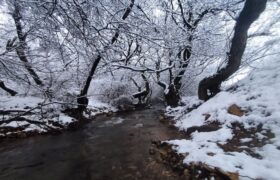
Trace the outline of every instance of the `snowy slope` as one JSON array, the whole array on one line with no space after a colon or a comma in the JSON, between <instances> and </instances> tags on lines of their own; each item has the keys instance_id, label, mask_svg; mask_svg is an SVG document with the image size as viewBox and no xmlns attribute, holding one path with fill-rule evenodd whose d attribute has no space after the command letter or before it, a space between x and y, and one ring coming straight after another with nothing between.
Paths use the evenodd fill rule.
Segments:
<instances>
[{"instance_id":1,"label":"snowy slope","mask_svg":"<svg viewBox=\"0 0 280 180\"><path fill-rule=\"evenodd\" d=\"M280 59L278 58L265 62L261 68L255 69L245 78L236 84L228 91L224 91L192 111L188 113L184 113L185 107L167 110L167 114L175 116L176 126L181 130L187 130L194 126L198 127L202 126L206 126L214 122L220 124L220 128L206 132L200 132L196 131L191 133L191 138L180 140L173 140L169 141L178 153L184 153L189 154L184 158L184 163L197 162L202 162L214 167L219 167L226 171L235 172L239 173L242 180L247 178L280 179ZM236 104L245 115L239 116L229 113L229 107ZM193 104L200 102L192 97L190 97L184 100L194 102ZM191 106L189 102L186 106Z\"/></svg>"}]
</instances>

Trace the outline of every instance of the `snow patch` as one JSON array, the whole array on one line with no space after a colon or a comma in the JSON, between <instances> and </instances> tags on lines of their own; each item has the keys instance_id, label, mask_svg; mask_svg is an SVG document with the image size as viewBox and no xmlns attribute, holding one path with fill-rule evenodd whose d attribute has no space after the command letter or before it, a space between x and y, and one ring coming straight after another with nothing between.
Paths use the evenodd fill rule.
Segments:
<instances>
[{"instance_id":1,"label":"snow patch","mask_svg":"<svg viewBox=\"0 0 280 180\"><path fill-rule=\"evenodd\" d=\"M63 124L68 124L73 122L74 121L75 121L73 118L66 115L62 113L59 115L59 121Z\"/></svg>"}]
</instances>

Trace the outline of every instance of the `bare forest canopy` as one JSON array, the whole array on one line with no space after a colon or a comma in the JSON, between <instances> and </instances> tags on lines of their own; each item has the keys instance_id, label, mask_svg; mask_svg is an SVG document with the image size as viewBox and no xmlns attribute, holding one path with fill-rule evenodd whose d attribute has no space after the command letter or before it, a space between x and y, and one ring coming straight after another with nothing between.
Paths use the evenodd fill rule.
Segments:
<instances>
[{"instance_id":1,"label":"bare forest canopy","mask_svg":"<svg viewBox=\"0 0 280 180\"><path fill-rule=\"evenodd\" d=\"M43 1L25 0L1 0L0 5L0 91L1 95L18 96L34 96L44 98L48 102L58 102L77 107L79 111L84 111L89 103L89 96L100 96L112 100L121 96L131 99L140 105L146 105L153 99L163 99L167 105L175 107L180 104L182 96L198 94L200 100L207 100L215 95L220 91L222 83L227 82L237 77L238 73L250 71L254 62L275 54L279 53L279 38L280 0L149 0L47 0Z\"/></svg>"}]
</instances>

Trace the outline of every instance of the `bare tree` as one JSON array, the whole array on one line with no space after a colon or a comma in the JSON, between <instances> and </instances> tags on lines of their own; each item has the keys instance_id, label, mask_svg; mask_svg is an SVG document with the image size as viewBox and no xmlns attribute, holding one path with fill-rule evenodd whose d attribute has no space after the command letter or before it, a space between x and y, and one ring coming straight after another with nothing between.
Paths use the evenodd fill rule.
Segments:
<instances>
[{"instance_id":1,"label":"bare tree","mask_svg":"<svg viewBox=\"0 0 280 180\"><path fill-rule=\"evenodd\" d=\"M98 54L96 58L94 60L84 86L81 91L77 99L78 106L78 110L81 112L84 111L88 104L88 98L86 97L94 74L98 65L99 64L101 59L102 59L101 54ZM129 5L126 9L122 17L122 20L124 20L128 17L131 12L134 5L134 0L131 0L130 4ZM119 28L118 26L117 30L112 38L111 43L111 45L115 43L117 40L119 36ZM106 51L106 49L102 50L105 51Z\"/></svg>"},{"instance_id":2,"label":"bare tree","mask_svg":"<svg viewBox=\"0 0 280 180\"><path fill-rule=\"evenodd\" d=\"M42 86L43 84L42 80L40 79L38 75L32 67L29 61L28 60L25 52L27 48L26 38L28 34L23 32L23 28L21 23L20 21L22 17L20 13L20 7L17 1L14 1L14 11L12 14L12 16L16 26L17 37L18 37L19 42L15 49L18 56L24 65L24 66L31 76L37 85L38 85Z\"/></svg>"},{"instance_id":3,"label":"bare tree","mask_svg":"<svg viewBox=\"0 0 280 180\"><path fill-rule=\"evenodd\" d=\"M87 108L89 97L95 95L91 89L98 88L92 83L95 79L99 84L99 78L114 82L124 81L133 86L130 90L125 92L137 99L139 103L145 103L150 96L152 91L164 96L166 104L174 107L180 104L181 96L185 95L187 88L197 91L197 78L217 67L222 60L227 59L229 63L225 68L221 68L215 75L200 83L200 98L206 99L218 92L220 83L230 76L241 63L235 60L240 58L245 50L243 41L247 38L243 35L255 18L257 11L251 12L253 8L259 8L262 4L256 0L245 2L251 6L252 2L256 2L253 7L241 13L236 23L234 36L231 43L232 28L227 28L234 26L236 19L234 18L241 9L244 1L236 0L229 1L219 0L203 0L199 3L195 0L150 1L146 0L137 1L131 0L111 1L113 0L91 1L65 0L44 2L36 1L26 1L6 0L8 9L11 15L12 24L0 25L0 43L7 46L1 46L0 69L0 79L5 83L3 87L11 87L6 83L15 82L26 94L33 93L44 95L48 89L56 99L71 101L72 107L78 103L80 113ZM269 36L265 28L248 35L248 40L261 36ZM254 52L261 48L255 46L244 53L245 60L251 57ZM226 59L225 52L231 45L231 49ZM23 94L16 86L13 90ZM103 94L102 90L98 90L98 94ZM204 93L209 90L212 95ZM266 53L265 49L260 52ZM19 61L14 60L19 57ZM137 92L133 94L135 88Z\"/></svg>"},{"instance_id":4,"label":"bare tree","mask_svg":"<svg viewBox=\"0 0 280 180\"><path fill-rule=\"evenodd\" d=\"M181 30L185 37L185 41L183 45L179 46L176 50L169 50L169 65L173 65L171 64L177 61L175 60L179 58L179 62L176 68L175 64L169 71L169 83L165 83L160 80L160 75L161 74L157 73L158 84L164 89L164 94L167 105L174 107L178 106L180 102L181 97L180 96L180 92L182 85L182 79L186 72L189 66L191 59L192 54L193 55L193 41L199 37L196 33L198 27L205 17L209 15L214 15L226 9L222 7L218 8L214 6L198 7L194 7L196 2L189 1L185 1L177 0L178 7L176 11L174 7L173 1L171 1L170 11L171 13L170 22L176 27ZM176 54L176 57L172 56L172 54ZM159 61L157 67L159 67L160 62ZM166 15L168 16L168 12ZM169 7L168 5L165 6Z\"/></svg>"},{"instance_id":5,"label":"bare tree","mask_svg":"<svg viewBox=\"0 0 280 180\"><path fill-rule=\"evenodd\" d=\"M133 94L133 97L138 99L138 104L139 106L143 106L147 105L149 98L149 96L147 95L151 94L151 91L149 81L147 77L146 77L144 73L142 73L141 76L144 81L145 86L143 90L140 85L132 78L131 78L136 87L137 87L138 91L137 93Z\"/></svg>"},{"instance_id":6,"label":"bare tree","mask_svg":"<svg viewBox=\"0 0 280 180\"><path fill-rule=\"evenodd\" d=\"M203 100L207 100L212 97L216 95L220 90L220 84L224 81L237 71L240 65L243 54L245 50L248 37L248 30L253 22L258 19L259 15L263 12L266 6L267 0L246 0L245 4L239 16L236 21L235 30L231 45L230 51L227 55L228 60L227 65L223 68L217 71L215 75L208 77L202 80L199 85L198 93L199 99Z\"/></svg>"}]
</instances>

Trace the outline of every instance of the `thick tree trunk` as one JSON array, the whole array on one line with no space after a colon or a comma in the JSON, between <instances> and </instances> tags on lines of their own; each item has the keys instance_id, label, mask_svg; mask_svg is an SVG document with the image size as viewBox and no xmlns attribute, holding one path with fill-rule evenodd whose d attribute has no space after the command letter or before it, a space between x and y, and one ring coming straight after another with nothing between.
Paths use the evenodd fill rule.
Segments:
<instances>
[{"instance_id":1,"label":"thick tree trunk","mask_svg":"<svg viewBox=\"0 0 280 180\"><path fill-rule=\"evenodd\" d=\"M227 65L223 68L217 71L215 75L206 78L201 81L199 85L198 93L199 99L204 100L205 101L214 96L220 91L220 87L221 83L231 76L234 73L238 70L241 63L241 60L245 50L248 36L248 30L253 22L254 22L265 9L267 0L246 0L244 7L241 12L236 22L234 35L232 41L230 51L228 55L228 61Z\"/></svg>"},{"instance_id":2,"label":"thick tree trunk","mask_svg":"<svg viewBox=\"0 0 280 180\"><path fill-rule=\"evenodd\" d=\"M0 88L1 88L7 92L12 96L14 96L18 93L17 92L5 86L4 82L0 80Z\"/></svg>"},{"instance_id":3,"label":"thick tree trunk","mask_svg":"<svg viewBox=\"0 0 280 180\"><path fill-rule=\"evenodd\" d=\"M183 55L182 53L183 59L183 60L180 67L180 70L177 76L175 77L173 82L177 90L180 90L181 86L181 81L189 64L191 55L192 48L193 47L190 46L186 47L183 51ZM191 43L192 42L192 38L189 38L189 42Z\"/></svg>"},{"instance_id":4,"label":"thick tree trunk","mask_svg":"<svg viewBox=\"0 0 280 180\"><path fill-rule=\"evenodd\" d=\"M179 105L181 97L180 99L180 97L179 93L176 88L174 84L170 84L168 88L168 91L164 93L165 98L167 105L173 107L177 107Z\"/></svg>"},{"instance_id":5,"label":"thick tree trunk","mask_svg":"<svg viewBox=\"0 0 280 180\"><path fill-rule=\"evenodd\" d=\"M90 72L87 78L85 85L81 91L80 95L79 95L77 100L78 106L78 110L81 112L85 110L88 104L88 98L86 96L88 92L88 88L89 89L92 78L101 59L101 57L99 54L98 57L95 59L90 71Z\"/></svg>"},{"instance_id":6,"label":"thick tree trunk","mask_svg":"<svg viewBox=\"0 0 280 180\"><path fill-rule=\"evenodd\" d=\"M188 41L188 45L179 53L179 58L182 58L182 61L180 61L180 65L178 73L174 79L171 79L171 81L168 87L164 85L158 84L161 86L166 89L167 88L168 88L168 93L165 93L165 99L168 106L175 107L179 105L180 103L181 98L179 92L181 88L182 84L182 79L188 67L192 53L192 44L195 32L196 29L199 23L210 11L211 10L207 9L200 13L196 19L193 18L193 13L191 9L187 14L188 14L188 18L185 17L185 14L183 6L180 0L178 0L178 4L180 9L181 16L184 24L184 26L189 33Z\"/></svg>"},{"instance_id":7,"label":"thick tree trunk","mask_svg":"<svg viewBox=\"0 0 280 180\"><path fill-rule=\"evenodd\" d=\"M181 61L180 69L178 74L177 75L172 81L168 88L168 93L165 94L165 99L168 106L175 107L179 105L181 98L179 92L181 88L182 84L182 79L185 73L190 61L192 47L191 46L187 46L182 52L182 57L183 61ZM192 36L190 36L189 41L190 44L192 41Z\"/></svg>"},{"instance_id":8,"label":"thick tree trunk","mask_svg":"<svg viewBox=\"0 0 280 180\"><path fill-rule=\"evenodd\" d=\"M13 13L12 16L16 26L17 35L19 40L19 44L16 48L16 52L20 60L23 62L24 66L31 76L37 85L43 86L43 83L35 71L30 64L27 58L25 53L26 49L26 34L23 33L23 30L22 25L20 21L21 17L20 10L18 5L15 1L14 8L15 8Z\"/></svg>"}]
</instances>

